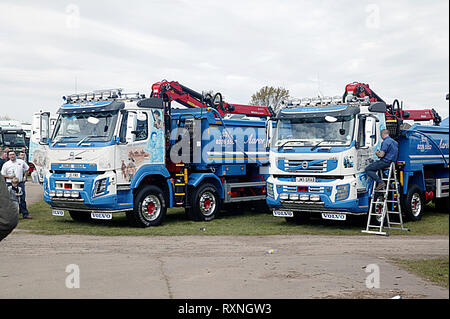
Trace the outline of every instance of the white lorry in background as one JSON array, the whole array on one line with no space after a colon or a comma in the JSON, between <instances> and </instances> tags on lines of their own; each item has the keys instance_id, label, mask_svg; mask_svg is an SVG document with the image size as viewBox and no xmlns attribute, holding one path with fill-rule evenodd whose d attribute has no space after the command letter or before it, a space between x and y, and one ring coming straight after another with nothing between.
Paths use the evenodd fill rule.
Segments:
<instances>
[{"instance_id":1,"label":"white lorry in background","mask_svg":"<svg viewBox=\"0 0 450 319\"><path fill-rule=\"evenodd\" d=\"M26 145L29 149L30 138L31 139L32 128L32 124L25 122L21 122L21 125L23 130L25 134L25 137Z\"/></svg>"},{"instance_id":2,"label":"white lorry in background","mask_svg":"<svg viewBox=\"0 0 450 319\"><path fill-rule=\"evenodd\" d=\"M18 154L25 150L26 156L28 156L28 146L26 142L25 135L26 135L22 127L21 122L14 120L4 120L0 122L0 149L8 149L14 151Z\"/></svg>"}]
</instances>

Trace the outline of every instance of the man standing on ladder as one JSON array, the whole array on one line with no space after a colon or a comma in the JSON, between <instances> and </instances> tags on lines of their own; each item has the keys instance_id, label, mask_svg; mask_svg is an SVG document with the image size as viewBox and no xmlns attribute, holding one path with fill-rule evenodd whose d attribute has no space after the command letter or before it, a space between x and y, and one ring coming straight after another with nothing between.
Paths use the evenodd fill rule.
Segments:
<instances>
[{"instance_id":1,"label":"man standing on ladder","mask_svg":"<svg viewBox=\"0 0 450 319\"><path fill-rule=\"evenodd\" d=\"M381 137L383 141L381 145L381 150L377 150L376 154L380 159L366 167L365 171L367 175L371 177L377 184L375 191L379 191L384 189L386 185L382 179L377 175L377 171L386 169L390 167L391 163L397 161L398 155L398 142L393 139L389 136L389 130L383 129L381 132Z\"/></svg>"}]
</instances>

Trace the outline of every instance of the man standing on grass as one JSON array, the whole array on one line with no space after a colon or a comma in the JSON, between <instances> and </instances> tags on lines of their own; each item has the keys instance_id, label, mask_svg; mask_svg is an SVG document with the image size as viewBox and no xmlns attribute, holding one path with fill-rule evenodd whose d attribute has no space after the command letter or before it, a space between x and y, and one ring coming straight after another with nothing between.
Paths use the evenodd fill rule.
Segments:
<instances>
[{"instance_id":1,"label":"man standing on grass","mask_svg":"<svg viewBox=\"0 0 450 319\"><path fill-rule=\"evenodd\" d=\"M29 168L28 164L24 161L16 157L16 153L13 151L8 152L9 160L3 166L1 170L1 174L6 180L7 185L10 186L12 185L12 180L15 176L19 182L18 186L22 189L22 194L20 198L19 210L22 215L23 219L32 219L27 209L25 198L26 198L25 187L25 181L27 173Z\"/></svg>"}]
</instances>

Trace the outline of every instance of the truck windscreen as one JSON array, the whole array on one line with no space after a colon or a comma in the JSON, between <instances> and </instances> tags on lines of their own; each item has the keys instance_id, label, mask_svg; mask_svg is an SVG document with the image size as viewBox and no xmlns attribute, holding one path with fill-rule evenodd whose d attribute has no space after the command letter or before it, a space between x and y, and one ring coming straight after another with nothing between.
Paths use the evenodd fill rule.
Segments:
<instances>
[{"instance_id":1,"label":"truck windscreen","mask_svg":"<svg viewBox=\"0 0 450 319\"><path fill-rule=\"evenodd\" d=\"M86 142L106 142L111 140L117 120L118 115L118 111L108 111L106 112L76 113L74 114L61 114L56 123L52 139L53 143L64 142L69 142L76 143L81 141Z\"/></svg>"},{"instance_id":2,"label":"truck windscreen","mask_svg":"<svg viewBox=\"0 0 450 319\"><path fill-rule=\"evenodd\" d=\"M349 116L302 118L294 118L278 119L277 126L274 137L272 140L274 147L291 146L316 146L319 142L321 146L348 146L353 139L354 123L354 115Z\"/></svg>"},{"instance_id":3,"label":"truck windscreen","mask_svg":"<svg viewBox=\"0 0 450 319\"><path fill-rule=\"evenodd\" d=\"M25 139L25 134L23 133L12 133L4 132L2 133L3 137L3 143L5 146L14 147L22 147L26 146Z\"/></svg>"}]
</instances>

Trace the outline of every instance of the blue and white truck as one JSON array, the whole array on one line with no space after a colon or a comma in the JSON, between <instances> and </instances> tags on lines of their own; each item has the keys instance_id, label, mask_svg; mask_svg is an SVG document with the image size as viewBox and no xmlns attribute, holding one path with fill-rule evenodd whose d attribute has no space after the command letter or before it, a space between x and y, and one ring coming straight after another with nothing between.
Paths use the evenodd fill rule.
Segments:
<instances>
[{"instance_id":1,"label":"blue and white truck","mask_svg":"<svg viewBox=\"0 0 450 319\"><path fill-rule=\"evenodd\" d=\"M212 220L217 216L223 204L255 201L265 204L265 189L268 172L268 156L266 136L267 119L263 116L249 118L244 114L235 114L239 110L221 115L217 108L223 106L223 100L214 105L211 99L203 99L202 94L198 94L200 104L186 108L174 108L171 103L182 99L172 99L166 91L153 92L149 98L139 94L124 94L120 88L67 96L64 103L58 111L59 116L51 136L46 136L49 124L42 124L41 143L47 146L48 171L44 180L44 199L52 208L54 215L63 215L67 211L74 220L83 221L90 219L111 219L114 213L125 212L131 225L141 227L161 225L168 208L184 206L187 216L194 220ZM48 114L42 114L42 123L48 122ZM191 101L195 91L189 90L188 96Z\"/></svg>"},{"instance_id":2,"label":"blue and white truck","mask_svg":"<svg viewBox=\"0 0 450 319\"><path fill-rule=\"evenodd\" d=\"M353 83L352 90L346 90L346 94L332 98L297 99L285 104L274 117L270 127L273 131L270 152L270 175L267 186L267 203L275 216L284 217L289 221L305 223L314 213L325 219L346 220L348 215L368 214L373 181L365 175L365 168L372 162L378 159L375 152L380 149L382 140L380 134L381 130L388 128L391 136L399 142L399 156L396 165L400 183L402 212L410 220L421 220L426 202L433 200L437 207L448 211L449 203L448 183L449 179L449 134L448 119L441 122L439 115L433 110L413 111L405 111L397 100L392 105L388 105L368 89L368 85L357 85ZM410 125L407 120L434 120L434 125L425 125L417 123Z\"/></svg>"}]
</instances>

